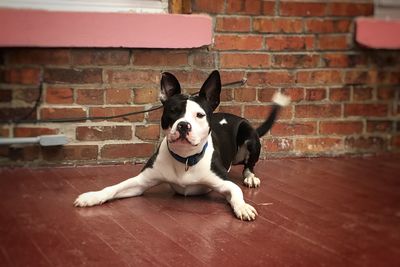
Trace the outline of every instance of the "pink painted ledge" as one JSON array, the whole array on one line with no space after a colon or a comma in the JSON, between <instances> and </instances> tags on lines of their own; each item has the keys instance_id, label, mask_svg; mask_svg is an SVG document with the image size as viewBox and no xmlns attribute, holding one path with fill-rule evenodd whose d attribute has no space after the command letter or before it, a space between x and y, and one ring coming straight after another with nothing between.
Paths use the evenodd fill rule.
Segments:
<instances>
[{"instance_id":1,"label":"pink painted ledge","mask_svg":"<svg viewBox=\"0 0 400 267\"><path fill-rule=\"evenodd\" d=\"M126 47L149 48L192 48L212 44L212 19L206 15L155 14L111 13L71 12L61 12L30 10L6 9L0 9L0 46L5 47Z\"/></svg>"},{"instance_id":2,"label":"pink painted ledge","mask_svg":"<svg viewBox=\"0 0 400 267\"><path fill-rule=\"evenodd\" d=\"M360 44L367 47L371 48L382 49L400 49L400 19L389 19L365 18L361 17L356 19L356 41Z\"/></svg>"}]
</instances>

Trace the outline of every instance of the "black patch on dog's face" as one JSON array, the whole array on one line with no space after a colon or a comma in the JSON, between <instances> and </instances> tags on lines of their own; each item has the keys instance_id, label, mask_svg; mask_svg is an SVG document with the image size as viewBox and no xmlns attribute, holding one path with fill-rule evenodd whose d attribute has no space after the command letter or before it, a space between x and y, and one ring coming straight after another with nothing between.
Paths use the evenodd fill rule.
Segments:
<instances>
[{"instance_id":1,"label":"black patch on dog's face","mask_svg":"<svg viewBox=\"0 0 400 267\"><path fill-rule=\"evenodd\" d=\"M206 114L206 118L208 122L208 125L211 125L211 118L213 111L213 109L210 104L204 97L197 96L193 96L188 99L191 100L195 102L204 110Z\"/></svg>"},{"instance_id":2,"label":"black patch on dog's face","mask_svg":"<svg viewBox=\"0 0 400 267\"><path fill-rule=\"evenodd\" d=\"M171 127L174 123L176 121L180 118L183 117L186 111L186 103L189 97L187 95L179 94L173 96L169 98L164 102L163 103L164 108L163 113L161 119L161 125L163 130L165 130Z\"/></svg>"}]
</instances>

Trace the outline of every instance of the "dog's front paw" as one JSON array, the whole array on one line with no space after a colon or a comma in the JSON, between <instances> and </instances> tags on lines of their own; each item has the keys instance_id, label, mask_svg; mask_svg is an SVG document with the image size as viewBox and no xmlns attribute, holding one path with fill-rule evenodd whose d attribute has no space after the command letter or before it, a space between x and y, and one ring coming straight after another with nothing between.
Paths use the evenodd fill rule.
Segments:
<instances>
[{"instance_id":1,"label":"dog's front paw","mask_svg":"<svg viewBox=\"0 0 400 267\"><path fill-rule=\"evenodd\" d=\"M245 178L244 181L243 181L246 186L250 188L256 188L260 186L260 179L256 177L255 176L253 173L248 174Z\"/></svg>"},{"instance_id":2,"label":"dog's front paw","mask_svg":"<svg viewBox=\"0 0 400 267\"><path fill-rule=\"evenodd\" d=\"M96 192L89 192L81 194L74 202L74 206L79 207L86 207L103 204L107 199L105 195L102 191L98 191Z\"/></svg>"},{"instance_id":3,"label":"dog's front paw","mask_svg":"<svg viewBox=\"0 0 400 267\"><path fill-rule=\"evenodd\" d=\"M258 214L255 208L250 205L246 203L243 204L236 208L234 210L236 217L240 219L241 220L246 220L248 221L255 220L255 219Z\"/></svg>"}]
</instances>

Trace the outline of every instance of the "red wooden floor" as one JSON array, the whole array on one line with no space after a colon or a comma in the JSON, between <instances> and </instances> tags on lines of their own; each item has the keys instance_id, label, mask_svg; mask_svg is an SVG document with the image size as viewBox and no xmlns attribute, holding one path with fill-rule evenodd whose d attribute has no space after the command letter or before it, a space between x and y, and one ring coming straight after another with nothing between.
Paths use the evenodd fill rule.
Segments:
<instances>
[{"instance_id":1,"label":"red wooden floor","mask_svg":"<svg viewBox=\"0 0 400 267\"><path fill-rule=\"evenodd\" d=\"M87 208L74 208L71 203L79 193L95 189L120 181L137 173L141 166L104 166L88 167L0 169L0 266L229 266L400 266L400 156L370 158L273 160L260 162L256 170L262 181L260 189L244 189L245 199L256 207L260 216L253 222L243 222L236 219L223 198L215 193L199 197L184 197L175 195L167 186L159 186L139 197L115 201L99 207ZM240 170L235 168L230 175L239 183Z\"/></svg>"}]
</instances>

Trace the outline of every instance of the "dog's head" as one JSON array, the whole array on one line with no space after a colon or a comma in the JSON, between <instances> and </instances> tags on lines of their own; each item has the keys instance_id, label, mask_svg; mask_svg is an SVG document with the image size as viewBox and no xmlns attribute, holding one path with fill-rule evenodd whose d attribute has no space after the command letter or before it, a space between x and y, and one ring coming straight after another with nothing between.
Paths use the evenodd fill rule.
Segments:
<instances>
[{"instance_id":1,"label":"dog's head","mask_svg":"<svg viewBox=\"0 0 400 267\"><path fill-rule=\"evenodd\" d=\"M216 109L219 104L220 100L221 83L220 76L218 71L213 71L202 86L198 96L192 96L181 94L181 87L179 82L175 76L167 72L162 73L160 99L164 108L161 120L161 125L167 138L168 144L170 149L179 155L183 156L202 149L210 132L210 120L212 112Z\"/></svg>"}]
</instances>

